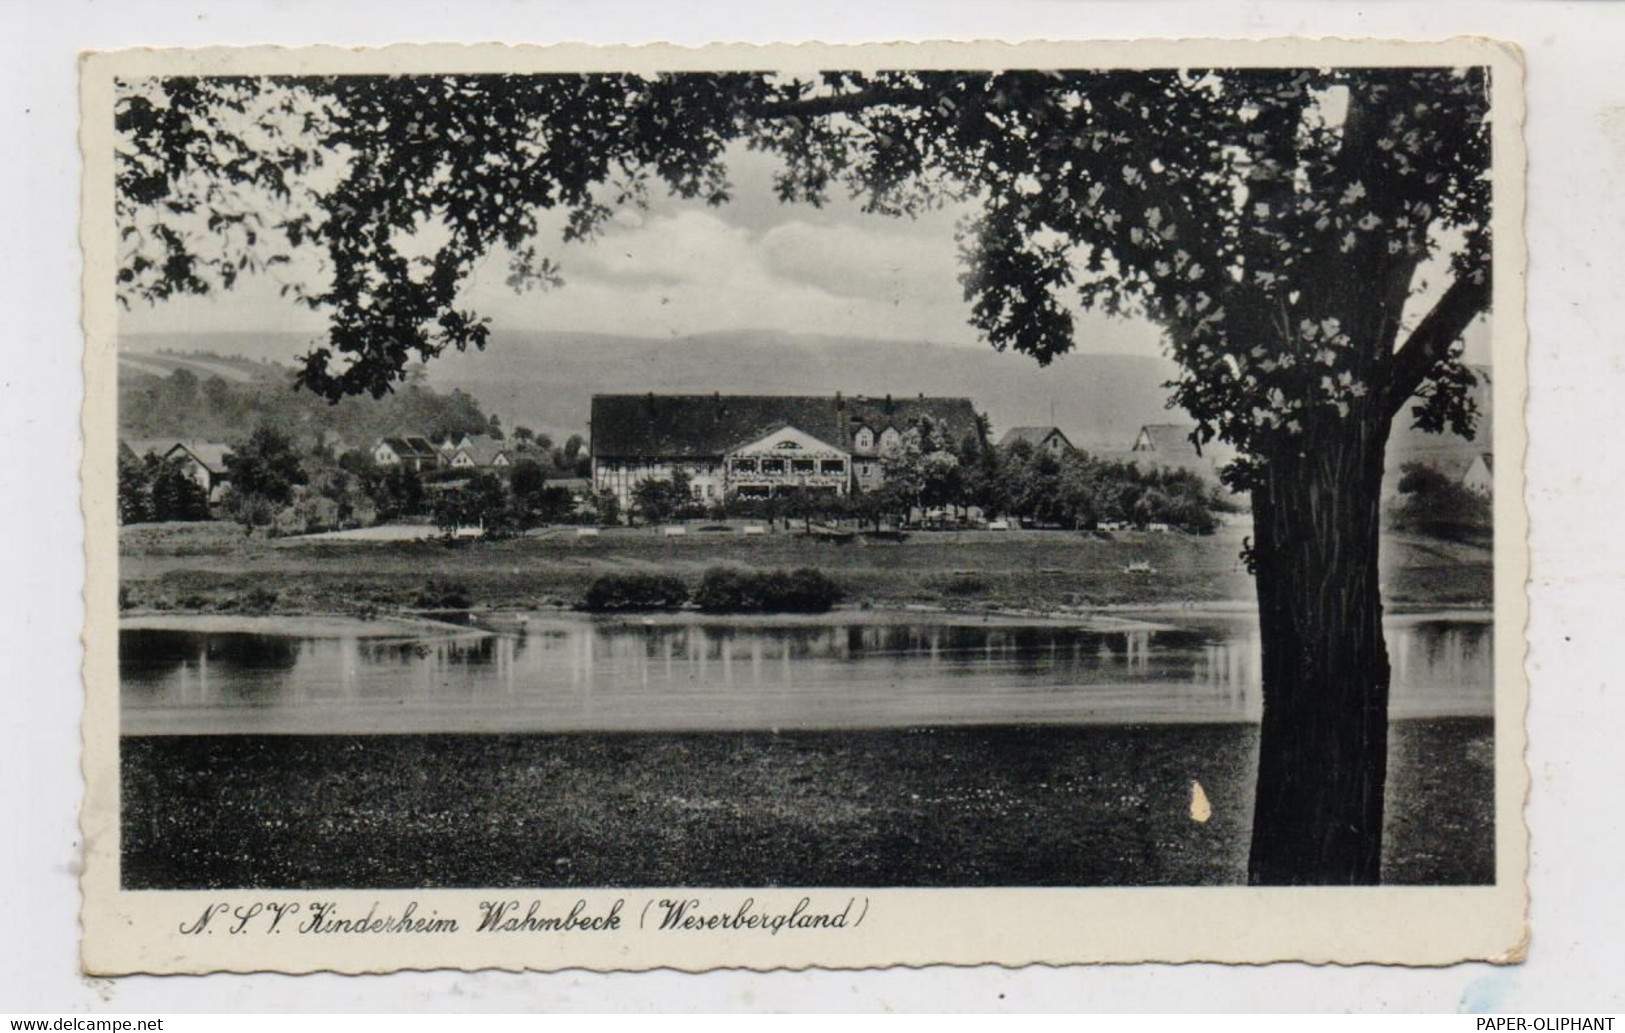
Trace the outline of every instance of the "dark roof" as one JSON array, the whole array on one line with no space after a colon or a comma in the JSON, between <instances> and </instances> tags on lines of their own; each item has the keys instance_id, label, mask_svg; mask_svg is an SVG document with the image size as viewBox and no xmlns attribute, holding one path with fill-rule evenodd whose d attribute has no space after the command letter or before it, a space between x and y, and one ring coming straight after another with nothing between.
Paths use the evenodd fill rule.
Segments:
<instances>
[{"instance_id":1,"label":"dark roof","mask_svg":"<svg viewBox=\"0 0 1625 1033\"><path fill-rule=\"evenodd\" d=\"M225 457L231 453L230 446L222 443L201 441L182 441L175 447L189 453L212 474L219 475L226 473Z\"/></svg>"},{"instance_id":2,"label":"dark roof","mask_svg":"<svg viewBox=\"0 0 1625 1033\"><path fill-rule=\"evenodd\" d=\"M193 439L160 438L156 439L121 439L121 446L127 448L132 455L140 457L150 453L166 459L177 450L183 450L192 456L213 474L221 474L225 471L224 458L231 450L227 444Z\"/></svg>"},{"instance_id":3,"label":"dark roof","mask_svg":"<svg viewBox=\"0 0 1625 1033\"><path fill-rule=\"evenodd\" d=\"M1034 426L1012 427L1003 435L998 444L999 448L1006 448L1020 441L1026 441L1035 446L1040 445L1053 434L1059 435L1069 448L1074 446L1058 427L1052 426Z\"/></svg>"},{"instance_id":4,"label":"dark roof","mask_svg":"<svg viewBox=\"0 0 1625 1033\"><path fill-rule=\"evenodd\" d=\"M1197 458L1197 450L1190 437L1196 428L1194 424L1146 424L1141 429L1141 433L1135 436L1135 449L1139 451L1141 435L1149 439L1151 450L1170 461L1186 457Z\"/></svg>"},{"instance_id":5,"label":"dark roof","mask_svg":"<svg viewBox=\"0 0 1625 1033\"><path fill-rule=\"evenodd\" d=\"M407 436L403 437L386 437L380 440L382 444L386 444L402 458L420 458L433 459L438 458L439 452L437 448L425 438L420 436Z\"/></svg>"},{"instance_id":6,"label":"dark roof","mask_svg":"<svg viewBox=\"0 0 1625 1033\"><path fill-rule=\"evenodd\" d=\"M851 435L865 425L878 432L890 426L904 432L927 418L945 431L954 445L977 429L976 414L968 398L869 399L865 397L744 395L645 395L595 395L592 400L591 426L592 452L595 457L660 457L677 458L718 456L788 425L847 451L852 450Z\"/></svg>"},{"instance_id":7,"label":"dark roof","mask_svg":"<svg viewBox=\"0 0 1625 1033\"><path fill-rule=\"evenodd\" d=\"M466 452L474 463L479 466L491 466L499 456L507 452L503 443L486 435L468 435L466 444L455 450L459 452Z\"/></svg>"}]
</instances>

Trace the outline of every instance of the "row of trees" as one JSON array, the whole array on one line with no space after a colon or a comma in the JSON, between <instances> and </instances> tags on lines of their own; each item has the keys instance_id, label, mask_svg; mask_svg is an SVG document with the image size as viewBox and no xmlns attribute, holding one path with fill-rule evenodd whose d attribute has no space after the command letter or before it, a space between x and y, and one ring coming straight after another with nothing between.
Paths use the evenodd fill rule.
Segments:
<instances>
[{"instance_id":1,"label":"row of trees","mask_svg":"<svg viewBox=\"0 0 1625 1033\"><path fill-rule=\"evenodd\" d=\"M1090 530L1110 521L1142 527L1163 522L1200 534L1211 533L1217 525L1216 512L1235 508L1222 489L1194 472L1176 468L1142 468L1135 463L1103 461L1076 450L1058 457L1023 440L1005 449L990 448L982 437L971 437L951 448L929 423L906 433L900 445L882 457L884 481L878 488L842 495L816 490L789 490L765 499L732 494L709 502L695 498L690 477L680 470L669 479L645 480L633 488L631 518L651 523L674 519L743 517L811 521L852 520L878 528L887 523L904 523L916 512L980 510L985 516L1005 516L1041 525Z\"/></svg>"},{"instance_id":2,"label":"row of trees","mask_svg":"<svg viewBox=\"0 0 1625 1033\"><path fill-rule=\"evenodd\" d=\"M1216 513L1237 508L1223 489L1193 471L1175 467L1141 467L1135 463L1097 459L1081 451L1068 452L1059 457L1022 441L999 453L989 484L988 499L993 505L992 511L1041 524L1091 529L1106 523L1127 524L1142 528L1153 523L1164 523L1200 534L1212 533L1217 525Z\"/></svg>"},{"instance_id":3,"label":"row of trees","mask_svg":"<svg viewBox=\"0 0 1625 1033\"><path fill-rule=\"evenodd\" d=\"M449 537L463 529L479 527L489 540L510 537L533 527L572 522L613 522L619 518L619 502L611 492L590 497L586 506L578 508L574 494L566 488L549 484L540 463L522 458L512 466L506 479L492 472L480 472L465 481L436 491L432 506L435 525Z\"/></svg>"}]
</instances>

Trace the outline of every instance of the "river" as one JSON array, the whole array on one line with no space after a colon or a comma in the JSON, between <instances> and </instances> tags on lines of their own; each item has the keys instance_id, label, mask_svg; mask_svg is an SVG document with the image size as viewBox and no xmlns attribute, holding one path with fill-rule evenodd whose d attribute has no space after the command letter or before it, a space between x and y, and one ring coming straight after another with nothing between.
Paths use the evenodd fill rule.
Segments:
<instances>
[{"instance_id":1,"label":"river","mask_svg":"<svg viewBox=\"0 0 1625 1033\"><path fill-rule=\"evenodd\" d=\"M749 730L985 725L1254 722L1260 715L1260 642L1255 618L1246 615L1176 614L1114 625L847 612L815 619L735 620L694 616L613 620L552 614L506 615L489 632L418 629L382 623L299 624L209 623L207 618L130 622L120 633L122 732L130 735ZM1385 628L1394 675L1391 713L1395 718L1491 715L1493 628L1486 615L1455 614L1390 617Z\"/></svg>"}]
</instances>

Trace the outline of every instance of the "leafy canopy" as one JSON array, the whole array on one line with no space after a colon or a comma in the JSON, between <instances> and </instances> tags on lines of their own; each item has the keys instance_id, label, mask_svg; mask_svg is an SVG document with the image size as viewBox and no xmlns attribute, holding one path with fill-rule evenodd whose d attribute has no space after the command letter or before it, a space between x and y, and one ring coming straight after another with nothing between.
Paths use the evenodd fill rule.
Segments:
<instances>
[{"instance_id":1,"label":"leafy canopy","mask_svg":"<svg viewBox=\"0 0 1625 1033\"><path fill-rule=\"evenodd\" d=\"M975 325L992 345L1048 361L1075 345L1069 304L1146 316L1160 324L1182 371L1172 399L1196 417L1200 442L1220 434L1250 457L1237 476L1323 430L1387 422L1414 397L1421 426L1472 431L1471 375L1459 361L1459 335L1489 305L1489 98L1483 69L1206 70L829 73L807 80L752 73L169 79L122 83L118 109L119 294L126 303L229 288L245 270L283 276L286 290L330 317L329 341L306 356L300 383L331 398L388 392L411 362L486 343L488 323L458 299L477 262L501 249L515 289L560 283L560 268L537 248L540 213L567 211L565 239L588 239L619 206L645 204L653 187L716 205L730 199L726 150L738 143L779 157L779 199L817 205L841 188L874 212L903 217L952 199L980 212L961 232L962 282ZM1414 328L1401 325L1423 263L1448 244L1451 284Z\"/></svg>"}]
</instances>

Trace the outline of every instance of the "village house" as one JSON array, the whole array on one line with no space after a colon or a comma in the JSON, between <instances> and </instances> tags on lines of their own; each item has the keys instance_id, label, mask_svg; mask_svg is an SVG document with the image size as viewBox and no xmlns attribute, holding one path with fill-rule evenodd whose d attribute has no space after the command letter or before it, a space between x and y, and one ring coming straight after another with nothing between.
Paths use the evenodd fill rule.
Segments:
<instances>
[{"instance_id":1,"label":"village house","mask_svg":"<svg viewBox=\"0 0 1625 1033\"><path fill-rule=\"evenodd\" d=\"M203 490L211 503L218 502L228 482L225 458L231 451L229 446L222 443L196 440L170 438L166 439L132 439L121 441L120 445L131 458L141 458L150 454L166 460L180 462L187 473Z\"/></svg>"},{"instance_id":2,"label":"village house","mask_svg":"<svg viewBox=\"0 0 1625 1033\"><path fill-rule=\"evenodd\" d=\"M511 466L511 458L503 442L486 435L473 435L463 434L452 450L446 454L445 464L453 469L470 470L502 469Z\"/></svg>"},{"instance_id":3,"label":"village house","mask_svg":"<svg viewBox=\"0 0 1625 1033\"><path fill-rule=\"evenodd\" d=\"M929 424L954 444L978 432L978 421L970 400L950 398L876 399L836 396L656 395L594 395L591 419L592 480L595 491L610 491L628 508L636 485L650 479L669 479L679 471L688 477L696 501L714 501L727 497L762 498L790 491L819 491L839 495L883 484L882 458L900 445L908 432Z\"/></svg>"},{"instance_id":4,"label":"village house","mask_svg":"<svg viewBox=\"0 0 1625 1033\"><path fill-rule=\"evenodd\" d=\"M1493 494L1494 479L1493 472L1493 456L1489 453L1479 453L1470 462L1461 477L1461 485L1468 491L1487 497Z\"/></svg>"},{"instance_id":5,"label":"village house","mask_svg":"<svg viewBox=\"0 0 1625 1033\"><path fill-rule=\"evenodd\" d=\"M442 464L443 458L439 450L426 438L419 436L401 436L380 438L373 451L373 459L379 467L407 466L417 472L434 469Z\"/></svg>"},{"instance_id":6,"label":"village house","mask_svg":"<svg viewBox=\"0 0 1625 1033\"><path fill-rule=\"evenodd\" d=\"M1057 426L1026 426L1024 427L1013 427L1004 434L998 444L998 448L1006 449L1018 442L1024 441L1031 445L1035 451L1045 451L1057 459L1077 450L1062 431Z\"/></svg>"},{"instance_id":7,"label":"village house","mask_svg":"<svg viewBox=\"0 0 1625 1033\"><path fill-rule=\"evenodd\" d=\"M1147 468L1182 469L1216 481L1222 468L1234 458L1235 450L1214 439L1198 449L1193 440L1196 424L1144 424L1136 435L1126 459Z\"/></svg>"}]
</instances>

